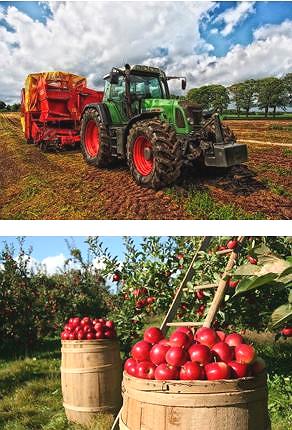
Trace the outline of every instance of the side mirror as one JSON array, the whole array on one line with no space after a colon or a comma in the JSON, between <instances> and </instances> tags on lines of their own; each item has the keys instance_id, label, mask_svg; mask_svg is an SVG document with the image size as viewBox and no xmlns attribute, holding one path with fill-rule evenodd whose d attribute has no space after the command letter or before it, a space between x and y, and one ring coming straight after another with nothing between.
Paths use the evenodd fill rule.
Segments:
<instances>
[{"instance_id":1,"label":"side mirror","mask_svg":"<svg viewBox=\"0 0 292 430\"><path fill-rule=\"evenodd\" d=\"M119 72L115 71L112 70L110 74L110 76L109 80L110 84L112 84L117 85L119 82L119 76L120 76Z\"/></svg>"},{"instance_id":2,"label":"side mirror","mask_svg":"<svg viewBox=\"0 0 292 430\"><path fill-rule=\"evenodd\" d=\"M181 82L181 86L182 90L185 90L186 88L186 80L184 77Z\"/></svg>"}]
</instances>

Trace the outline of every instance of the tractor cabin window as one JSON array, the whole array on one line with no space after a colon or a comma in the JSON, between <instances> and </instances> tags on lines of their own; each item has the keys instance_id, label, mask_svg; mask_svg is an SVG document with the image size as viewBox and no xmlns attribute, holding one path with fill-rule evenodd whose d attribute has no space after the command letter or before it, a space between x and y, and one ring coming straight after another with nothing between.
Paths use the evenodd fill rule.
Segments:
<instances>
[{"instance_id":1,"label":"tractor cabin window","mask_svg":"<svg viewBox=\"0 0 292 430\"><path fill-rule=\"evenodd\" d=\"M158 77L149 76L145 75L131 75L130 80L131 80L130 85L130 90L132 94L139 96L143 98L166 98L160 81Z\"/></svg>"}]
</instances>

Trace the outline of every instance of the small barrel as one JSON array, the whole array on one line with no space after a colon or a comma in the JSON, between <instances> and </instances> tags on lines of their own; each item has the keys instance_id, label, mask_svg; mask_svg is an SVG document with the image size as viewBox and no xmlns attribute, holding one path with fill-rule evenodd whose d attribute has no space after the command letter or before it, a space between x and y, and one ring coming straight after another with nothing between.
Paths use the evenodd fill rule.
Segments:
<instances>
[{"instance_id":1,"label":"small barrel","mask_svg":"<svg viewBox=\"0 0 292 430\"><path fill-rule=\"evenodd\" d=\"M111 412L116 413L121 405L121 387L122 371L119 344L117 340L101 339L103 340L62 341L61 379L63 399L63 403L68 420L74 422L87 426L89 426L98 412Z\"/></svg>"},{"instance_id":2,"label":"small barrel","mask_svg":"<svg viewBox=\"0 0 292 430\"><path fill-rule=\"evenodd\" d=\"M122 386L123 396L123 405L119 424L121 430L144 430L148 429L169 430L270 430L270 424L267 407L268 394L265 373L254 377L248 377L235 380L203 381L162 381L139 379L124 373Z\"/></svg>"}]
</instances>

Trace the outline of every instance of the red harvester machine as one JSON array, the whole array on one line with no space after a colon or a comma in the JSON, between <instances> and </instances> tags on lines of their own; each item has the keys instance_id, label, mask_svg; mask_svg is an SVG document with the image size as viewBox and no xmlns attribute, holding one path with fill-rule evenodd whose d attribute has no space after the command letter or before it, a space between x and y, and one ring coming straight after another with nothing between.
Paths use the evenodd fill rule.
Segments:
<instances>
[{"instance_id":1,"label":"red harvester machine","mask_svg":"<svg viewBox=\"0 0 292 430\"><path fill-rule=\"evenodd\" d=\"M21 98L21 121L23 130L28 143L34 143L40 146L41 150L54 149L60 149L66 146L75 147L80 141L80 120L83 109L87 104L101 102L103 98L103 92L90 89L86 87L86 78L69 73L56 71L54 72L48 72L36 73L28 75L25 81L25 88L22 89Z\"/></svg>"}]
</instances>

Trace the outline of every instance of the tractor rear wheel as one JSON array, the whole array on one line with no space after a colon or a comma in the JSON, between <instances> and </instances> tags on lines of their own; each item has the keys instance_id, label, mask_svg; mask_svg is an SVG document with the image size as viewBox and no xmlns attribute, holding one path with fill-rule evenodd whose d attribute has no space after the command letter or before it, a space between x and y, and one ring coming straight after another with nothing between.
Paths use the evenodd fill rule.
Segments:
<instances>
[{"instance_id":1,"label":"tractor rear wheel","mask_svg":"<svg viewBox=\"0 0 292 430\"><path fill-rule=\"evenodd\" d=\"M93 108L88 108L85 112L82 119L81 126L81 149L84 157L87 163L95 165L97 167L105 167L109 165L111 160L110 147L105 126L104 126L97 110Z\"/></svg>"},{"instance_id":2,"label":"tractor rear wheel","mask_svg":"<svg viewBox=\"0 0 292 430\"><path fill-rule=\"evenodd\" d=\"M147 120L140 121L134 124L129 133L127 141L127 158L129 167L132 175L137 183L145 187L157 189L167 186L174 182L180 175L182 163L182 155L179 141L176 138L176 134L174 130L168 123L155 118Z\"/></svg>"}]
</instances>

